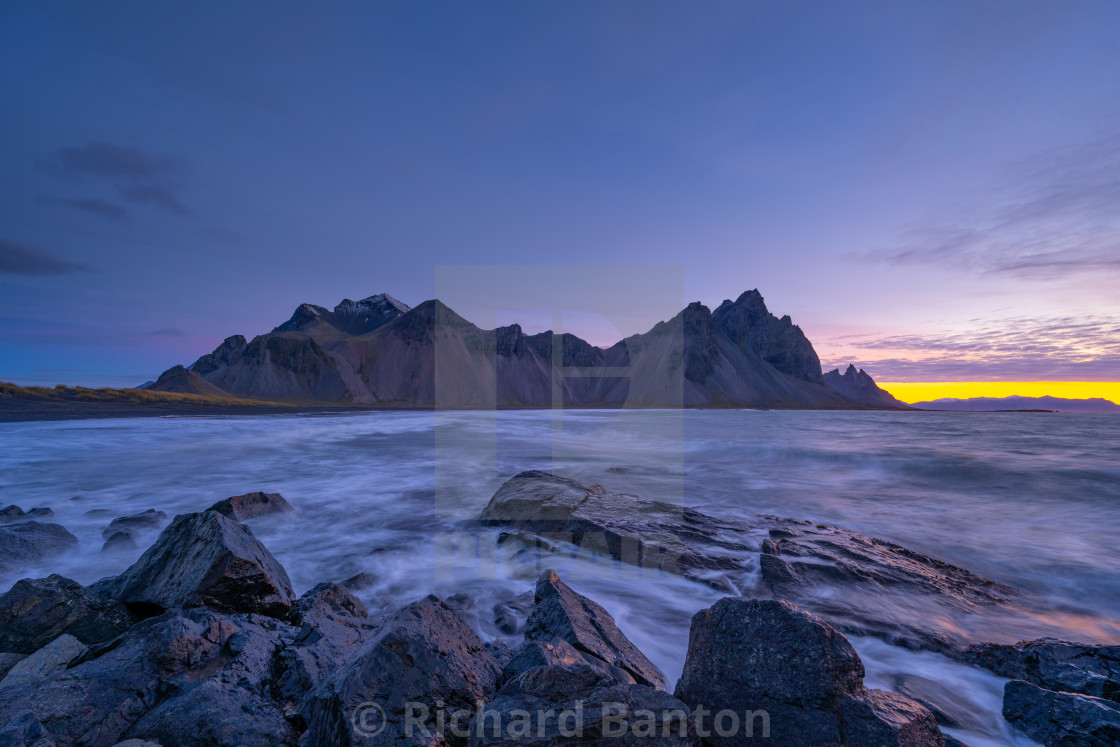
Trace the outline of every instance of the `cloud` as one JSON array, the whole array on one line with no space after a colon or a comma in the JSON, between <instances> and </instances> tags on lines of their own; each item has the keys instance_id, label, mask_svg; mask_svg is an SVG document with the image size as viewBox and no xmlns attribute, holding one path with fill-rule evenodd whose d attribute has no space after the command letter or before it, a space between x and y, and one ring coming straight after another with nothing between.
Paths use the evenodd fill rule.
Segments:
<instances>
[{"instance_id":1,"label":"cloud","mask_svg":"<svg viewBox=\"0 0 1120 747\"><path fill-rule=\"evenodd\" d=\"M125 220L128 216L127 209L117 204L96 198L86 198L72 199L44 197L39 199L42 204L61 206L93 214L111 220Z\"/></svg>"},{"instance_id":2,"label":"cloud","mask_svg":"<svg viewBox=\"0 0 1120 747\"><path fill-rule=\"evenodd\" d=\"M185 214L187 209L178 194L180 183L190 172L189 163L184 159L168 155L148 152L134 146L118 145L102 142L88 142L82 147L62 147L55 155L54 159L41 164L47 170L60 174L74 176L91 176L113 184L123 199L139 204L158 207L177 214Z\"/></svg>"},{"instance_id":3,"label":"cloud","mask_svg":"<svg viewBox=\"0 0 1120 747\"><path fill-rule=\"evenodd\" d=\"M186 336L186 334L183 330L176 328L163 328L155 330L148 333L149 336L157 336L181 338Z\"/></svg>"},{"instance_id":4,"label":"cloud","mask_svg":"<svg viewBox=\"0 0 1120 747\"><path fill-rule=\"evenodd\" d=\"M1077 147L1045 152L1007 168L1001 183L983 196L984 204L965 209L961 215L934 221L906 232L892 250L873 253L864 258L895 264L935 264L978 274L1043 279L1087 273L1120 273L1120 146L1120 136L1111 136Z\"/></svg>"},{"instance_id":5,"label":"cloud","mask_svg":"<svg viewBox=\"0 0 1120 747\"><path fill-rule=\"evenodd\" d=\"M0 238L0 273L30 276L49 276L70 274L89 270L86 266L68 261L55 256L45 249L31 244Z\"/></svg>"},{"instance_id":6,"label":"cloud","mask_svg":"<svg viewBox=\"0 0 1120 747\"><path fill-rule=\"evenodd\" d=\"M1013 318L981 323L965 331L941 331L922 334L887 336L851 336L830 340L821 346L838 350L823 357L825 368L845 366L852 360L878 378L889 381L1020 380L1116 380L1120 367L1120 317L1097 316L1093 317Z\"/></svg>"}]
</instances>

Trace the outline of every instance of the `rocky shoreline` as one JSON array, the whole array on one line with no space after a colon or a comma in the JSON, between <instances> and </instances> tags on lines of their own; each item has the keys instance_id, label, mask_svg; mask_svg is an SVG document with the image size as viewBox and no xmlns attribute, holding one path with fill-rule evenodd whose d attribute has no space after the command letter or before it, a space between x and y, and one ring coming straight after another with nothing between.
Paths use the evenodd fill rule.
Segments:
<instances>
[{"instance_id":1,"label":"rocky shoreline","mask_svg":"<svg viewBox=\"0 0 1120 747\"><path fill-rule=\"evenodd\" d=\"M429 596L375 618L343 583L324 582L297 597L285 570L244 522L292 510L280 495L252 492L173 519L148 512L115 519L106 529L106 542L144 524L166 525L153 545L124 572L85 587L59 575L19 581L0 598L0 745L357 745L639 744L716 745L960 745L939 728L952 725L952 707L926 691L905 694L865 688L863 664L845 634L871 635L916 649L940 651L1008 678L1003 713L1015 728L1045 745L1103 745L1120 741L1120 648L1046 640L1015 644L976 644L932 614L924 626L897 612L893 599L922 600L918 609L986 607L1029 615L1029 600L1014 589L889 543L842 529L772 517L732 521L540 472L526 472L504 483L480 517L480 526L502 531L500 542L528 554L543 543L567 542L644 570L680 574L725 591L727 596L693 616L684 671L675 688L598 603L574 591L551 569L539 575L532 597L494 606L494 624L516 644L482 640L457 609L459 601ZM47 513L10 507L0 512L0 560L10 569L68 551L76 540ZM829 605L825 589L848 602Z\"/></svg>"}]
</instances>

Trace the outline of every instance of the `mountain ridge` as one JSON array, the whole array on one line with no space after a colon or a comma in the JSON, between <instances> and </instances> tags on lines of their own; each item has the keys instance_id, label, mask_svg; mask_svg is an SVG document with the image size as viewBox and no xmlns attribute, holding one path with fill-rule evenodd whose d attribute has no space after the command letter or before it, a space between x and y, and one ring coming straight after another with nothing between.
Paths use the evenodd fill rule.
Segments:
<instances>
[{"instance_id":1,"label":"mountain ridge","mask_svg":"<svg viewBox=\"0 0 1120 747\"><path fill-rule=\"evenodd\" d=\"M250 340L235 334L190 366L169 368L150 388L159 391L183 391L275 400L301 400L360 405L464 407L725 407L857 409L907 407L879 389L865 372L859 372L871 384L842 391L828 384L810 340L788 315L780 318L770 313L756 288L724 302L713 312L700 302L691 303L674 317L607 347L597 347L570 333L540 332L529 336L517 323L484 331L435 298L411 307L382 292L356 302L345 299L332 310L313 304L301 303L286 323Z\"/></svg>"},{"instance_id":2,"label":"mountain ridge","mask_svg":"<svg viewBox=\"0 0 1120 747\"><path fill-rule=\"evenodd\" d=\"M1120 413L1120 405L1101 397L1080 399L1055 397L1047 395L1038 397L1012 395L1004 397L945 398L913 403L912 407L923 410L962 411L980 412L984 411L1017 410L1048 410L1062 412L1087 412Z\"/></svg>"}]
</instances>

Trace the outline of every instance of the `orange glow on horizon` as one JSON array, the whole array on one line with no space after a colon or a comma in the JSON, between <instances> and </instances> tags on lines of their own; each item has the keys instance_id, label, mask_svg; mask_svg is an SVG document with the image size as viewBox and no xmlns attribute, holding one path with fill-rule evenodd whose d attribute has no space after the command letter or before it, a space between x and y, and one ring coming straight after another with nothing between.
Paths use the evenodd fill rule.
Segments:
<instances>
[{"instance_id":1,"label":"orange glow on horizon","mask_svg":"<svg viewBox=\"0 0 1120 747\"><path fill-rule=\"evenodd\" d=\"M1061 398L1076 399L1103 398L1120 404L1120 382L1046 381L1016 382L992 381L976 382L912 382L878 383L881 387L903 402L910 403L947 398L967 399L977 397L992 397L997 398L1011 396L1038 397L1047 395Z\"/></svg>"}]
</instances>

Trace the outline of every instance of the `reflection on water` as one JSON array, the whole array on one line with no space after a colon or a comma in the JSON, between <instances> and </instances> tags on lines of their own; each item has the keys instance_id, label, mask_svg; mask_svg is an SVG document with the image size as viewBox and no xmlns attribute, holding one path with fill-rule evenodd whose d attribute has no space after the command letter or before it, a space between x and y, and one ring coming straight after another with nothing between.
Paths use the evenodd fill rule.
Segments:
<instances>
[{"instance_id":1,"label":"reflection on water","mask_svg":"<svg viewBox=\"0 0 1120 747\"><path fill-rule=\"evenodd\" d=\"M836 524L893 541L1053 600L1055 608L1099 614L1102 634L1120 617L1120 543L1120 418L1107 415L706 411L516 412L384 412L331 415L134 419L0 425L0 504L53 507L58 521L80 538L80 551L36 571L62 573L85 583L118 572L138 557L140 550L103 556L101 531L112 517L155 507L170 514L202 509L221 498L254 490L280 492L298 509L299 515L258 520L251 527L289 571L297 591L366 571L377 580L360 593L374 610L388 610L432 592L445 597L465 593L458 604L486 637L498 636L489 612L493 604L531 589L536 568L481 538L491 561L449 573L448 557L466 557L451 541L505 479L524 469L546 469L618 491L697 506L725 515L761 512ZM561 550L543 562L559 565L573 587L599 601L671 680L681 673L690 616L721 596L710 588L676 578L634 578L614 567ZM978 722L959 735L971 744L1006 744L1011 739L998 716L1001 680L934 655L902 651L873 640L855 641L868 666L870 685L890 688L905 673L938 682L967 697ZM154 539L154 531L141 538L141 549Z\"/></svg>"}]
</instances>

